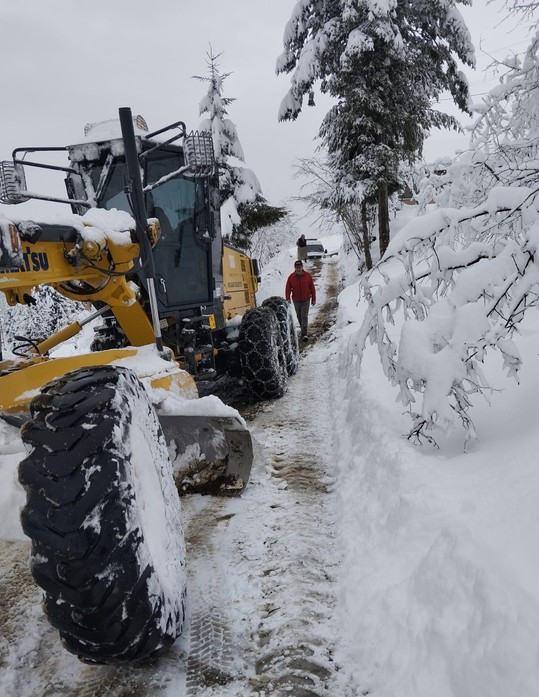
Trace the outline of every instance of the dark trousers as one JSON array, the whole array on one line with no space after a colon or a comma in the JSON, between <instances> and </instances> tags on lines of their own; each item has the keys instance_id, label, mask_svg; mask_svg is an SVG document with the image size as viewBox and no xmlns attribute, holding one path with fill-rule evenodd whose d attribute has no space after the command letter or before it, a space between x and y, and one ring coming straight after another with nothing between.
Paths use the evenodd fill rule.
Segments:
<instances>
[{"instance_id":1,"label":"dark trousers","mask_svg":"<svg viewBox=\"0 0 539 697\"><path fill-rule=\"evenodd\" d=\"M307 336L308 318L309 309L310 305L310 300L306 300L302 301L293 301L294 306L297 318L300 325L300 331L301 337Z\"/></svg>"}]
</instances>

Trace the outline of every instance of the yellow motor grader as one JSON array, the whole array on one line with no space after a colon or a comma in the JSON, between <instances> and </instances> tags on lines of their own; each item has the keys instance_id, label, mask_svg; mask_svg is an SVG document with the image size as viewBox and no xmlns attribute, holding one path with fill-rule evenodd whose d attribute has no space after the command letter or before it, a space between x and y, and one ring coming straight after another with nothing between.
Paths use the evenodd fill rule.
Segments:
<instances>
[{"instance_id":1,"label":"yellow motor grader","mask_svg":"<svg viewBox=\"0 0 539 697\"><path fill-rule=\"evenodd\" d=\"M49 223L0 217L0 286L10 306L34 303L33 292L44 284L92 309L81 319L48 336L27 335L0 362L0 417L21 429L28 456L19 465L19 478L28 496L20 520L32 543L30 566L35 580L44 592L44 610L67 648L88 663L140 661L171 644L182 630L185 598L185 559L178 493L238 494L246 487L252 463L252 438L238 413L214 397L198 398L197 383L228 374L242 381L255 399L279 398L298 363L297 337L287 304L276 296L255 307L259 277L256 261L225 243L220 233L218 175L209 134L187 132L182 121L149 133L144 120L121 107L118 120L86 127L84 142L60 148L27 147L14 150L12 160L0 162L0 204L13 205L36 198L69 204L71 210ZM61 172L67 188L66 198L33 193L26 185L29 168ZM98 324L90 352L54 357L55 350L90 322ZM67 165L43 164L43 153L66 153Z\"/></svg>"}]
</instances>

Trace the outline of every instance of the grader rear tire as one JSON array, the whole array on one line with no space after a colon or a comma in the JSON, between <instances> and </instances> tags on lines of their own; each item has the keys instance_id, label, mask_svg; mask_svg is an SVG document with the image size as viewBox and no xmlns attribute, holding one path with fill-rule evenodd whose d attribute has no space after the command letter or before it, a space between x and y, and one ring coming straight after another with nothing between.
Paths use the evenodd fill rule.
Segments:
<instances>
[{"instance_id":1,"label":"grader rear tire","mask_svg":"<svg viewBox=\"0 0 539 697\"><path fill-rule=\"evenodd\" d=\"M285 392L287 380L286 360L278 321L273 311L268 307L256 307L245 314L241 323L239 333L238 347L243 378L250 393L256 399L272 399L281 397Z\"/></svg>"},{"instance_id":2,"label":"grader rear tire","mask_svg":"<svg viewBox=\"0 0 539 697\"><path fill-rule=\"evenodd\" d=\"M287 371L288 375L292 375L297 372L299 364L299 349L298 336L295 327L290 304L284 298L277 296L272 296L263 301L262 306L270 308L275 314L278 321L282 339Z\"/></svg>"},{"instance_id":3,"label":"grader rear tire","mask_svg":"<svg viewBox=\"0 0 539 697\"><path fill-rule=\"evenodd\" d=\"M184 617L185 555L178 494L175 487L166 445L155 413L140 382L130 370L108 366L78 369L48 384L31 404L33 420L23 426L22 437L30 452L19 465L19 478L28 495L21 517L24 531L32 540L30 567L36 583L44 590L44 607L50 623L58 630L64 646L82 660L93 663L117 663L144 659L172 644L180 632Z\"/></svg>"}]
</instances>

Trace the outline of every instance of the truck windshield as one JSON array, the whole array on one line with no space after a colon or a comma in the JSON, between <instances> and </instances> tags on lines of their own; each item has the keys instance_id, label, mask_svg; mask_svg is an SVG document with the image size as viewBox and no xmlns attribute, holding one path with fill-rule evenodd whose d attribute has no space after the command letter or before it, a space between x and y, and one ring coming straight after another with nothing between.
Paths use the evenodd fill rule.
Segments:
<instances>
[{"instance_id":1,"label":"truck windshield","mask_svg":"<svg viewBox=\"0 0 539 697\"><path fill-rule=\"evenodd\" d=\"M156 287L161 315L167 315L172 310L189 305L208 304L211 300L210 272L210 244L197 229L204 220L205 199L203 182L186 179L180 176L175 176L152 190L146 196L147 215L159 218L161 226L161 238L153 250L156 275ZM125 162L117 161L113 165L98 205L107 209L115 208L132 213L125 191ZM179 152L155 151L147 162L145 184L152 184L181 167L183 163ZM93 173L94 186L99 179L100 171L96 168Z\"/></svg>"}]
</instances>

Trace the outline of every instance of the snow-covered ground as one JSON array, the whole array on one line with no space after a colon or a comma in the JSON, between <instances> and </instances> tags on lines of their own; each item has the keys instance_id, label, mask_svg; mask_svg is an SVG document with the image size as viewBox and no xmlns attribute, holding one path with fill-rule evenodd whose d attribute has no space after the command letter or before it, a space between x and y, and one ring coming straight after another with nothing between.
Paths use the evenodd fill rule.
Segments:
<instances>
[{"instance_id":1,"label":"snow-covered ground","mask_svg":"<svg viewBox=\"0 0 539 697\"><path fill-rule=\"evenodd\" d=\"M472 411L480 437L474 452L462 454L462 432L440 440L440 450L411 446L403 437L410 424L383 377L375 347L371 347L359 378L346 362L335 374L332 406L338 432L337 468L340 499L338 529L345 550L339 582L343 632L341 662L354 667L354 684L360 684L373 695L412 697L471 697L539 694L539 556L537 552L539 537L539 475L536 464L539 434L534 413L539 385L537 358L538 317L520 344L524 360L520 386L506 379L498 366L491 366L496 386L504 391L493 395L491 406L479 402ZM362 310L353 306L358 294L350 287L341 294L340 333L343 349Z\"/></svg>"},{"instance_id":2,"label":"snow-covered ground","mask_svg":"<svg viewBox=\"0 0 539 697\"><path fill-rule=\"evenodd\" d=\"M342 255L324 260L317 282L320 298L310 317L324 303L327 275L333 268L341 284L336 322L325 337L303 351L300 368L283 399L269 405L251 421L256 457L251 484L241 498L222 500L194 497L184 503L188 554L191 632L152 668L152 676L138 694L217 696L326 695L333 697L538 697L539 688L539 471L536 464L539 441L535 412L539 387L538 353L539 317L528 319L519 345L524 361L520 385L506 379L499 365L488 365L490 377L501 390L472 408L479 439L474 451L462 454L462 434L456 431L439 440L440 449L413 446L403 436L410 424L383 375L375 346L369 347L359 376L349 347L363 315L353 260ZM96 679L104 669L83 666L57 646L48 660L55 677L48 686L40 682L38 634L47 631L37 606L38 591L8 592L26 553L17 514L24 498L15 476L23 447L14 428L0 422L0 536L4 553L2 603L28 603L19 620L29 624L18 632L4 634L1 645L3 694L14 696L72 694L69 684L90 685L84 694L99 694ZM224 634L221 662L229 677L203 685L196 665L186 657L205 630ZM295 250L291 248L264 267L259 299L283 293L286 276L291 272ZM286 682L271 683L279 653L290 656L289 672L311 681L291 692ZM223 602L225 618L208 629L204 621L204 599L213 594L215 608ZM134 677L127 669L110 669L107 680L131 685ZM211 540L204 538L200 523L207 511L216 522ZM293 652L292 641L305 644L301 661ZM290 427L292 416L303 419L305 430ZM335 238L321 240L329 250L338 244ZM1 615L17 621L3 606ZM57 641L50 630L47 641Z\"/></svg>"}]
</instances>

